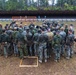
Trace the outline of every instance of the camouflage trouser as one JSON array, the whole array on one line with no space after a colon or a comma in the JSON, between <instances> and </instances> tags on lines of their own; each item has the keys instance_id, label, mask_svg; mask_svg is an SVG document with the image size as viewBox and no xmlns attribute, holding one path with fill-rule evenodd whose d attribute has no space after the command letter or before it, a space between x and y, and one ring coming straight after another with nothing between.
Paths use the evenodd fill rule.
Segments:
<instances>
[{"instance_id":1,"label":"camouflage trouser","mask_svg":"<svg viewBox=\"0 0 76 75\"><path fill-rule=\"evenodd\" d=\"M67 45L66 48L66 57L71 57L73 54L73 46L71 46Z\"/></svg>"},{"instance_id":2,"label":"camouflage trouser","mask_svg":"<svg viewBox=\"0 0 76 75\"><path fill-rule=\"evenodd\" d=\"M3 52L4 50L4 56L8 56L8 43L5 43L3 47L4 47L3 50L4 48Z\"/></svg>"},{"instance_id":3,"label":"camouflage trouser","mask_svg":"<svg viewBox=\"0 0 76 75\"><path fill-rule=\"evenodd\" d=\"M26 46L25 44L18 43L18 49L20 54L20 58L24 58L22 57L27 55L27 51Z\"/></svg>"},{"instance_id":4,"label":"camouflage trouser","mask_svg":"<svg viewBox=\"0 0 76 75\"><path fill-rule=\"evenodd\" d=\"M61 44L61 53L62 55L65 54L65 45L63 44Z\"/></svg>"},{"instance_id":5,"label":"camouflage trouser","mask_svg":"<svg viewBox=\"0 0 76 75\"><path fill-rule=\"evenodd\" d=\"M2 46L0 42L0 55L2 51L1 47L2 49L1 45Z\"/></svg>"},{"instance_id":6,"label":"camouflage trouser","mask_svg":"<svg viewBox=\"0 0 76 75\"><path fill-rule=\"evenodd\" d=\"M47 59L47 52L46 43L40 43L39 46L38 50L39 52L39 60L43 61L41 60L45 59L43 60Z\"/></svg>"},{"instance_id":7,"label":"camouflage trouser","mask_svg":"<svg viewBox=\"0 0 76 75\"><path fill-rule=\"evenodd\" d=\"M14 48L13 43L8 43L8 55L12 55L14 52Z\"/></svg>"},{"instance_id":8,"label":"camouflage trouser","mask_svg":"<svg viewBox=\"0 0 76 75\"><path fill-rule=\"evenodd\" d=\"M48 58L51 56L52 50L51 42L48 42L47 45L47 52Z\"/></svg>"},{"instance_id":9,"label":"camouflage trouser","mask_svg":"<svg viewBox=\"0 0 76 75\"><path fill-rule=\"evenodd\" d=\"M54 46L54 50L55 56L55 60L59 60L60 58L60 52L61 54L60 46Z\"/></svg>"},{"instance_id":10,"label":"camouflage trouser","mask_svg":"<svg viewBox=\"0 0 76 75\"><path fill-rule=\"evenodd\" d=\"M34 54L38 56L38 52L39 54L38 49L38 43L34 43Z\"/></svg>"},{"instance_id":11,"label":"camouflage trouser","mask_svg":"<svg viewBox=\"0 0 76 75\"><path fill-rule=\"evenodd\" d=\"M13 43L14 49L14 54L18 54L18 49L17 44Z\"/></svg>"}]
</instances>

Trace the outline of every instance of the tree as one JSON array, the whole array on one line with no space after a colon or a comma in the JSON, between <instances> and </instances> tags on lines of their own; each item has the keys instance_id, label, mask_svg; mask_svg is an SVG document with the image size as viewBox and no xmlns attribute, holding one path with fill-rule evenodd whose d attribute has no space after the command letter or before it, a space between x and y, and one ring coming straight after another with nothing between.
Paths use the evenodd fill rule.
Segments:
<instances>
[{"instance_id":1,"label":"tree","mask_svg":"<svg viewBox=\"0 0 76 75\"><path fill-rule=\"evenodd\" d=\"M40 0L37 0L37 5L39 8L40 4Z\"/></svg>"},{"instance_id":2,"label":"tree","mask_svg":"<svg viewBox=\"0 0 76 75\"><path fill-rule=\"evenodd\" d=\"M55 0L52 0L52 8L54 5Z\"/></svg>"},{"instance_id":3,"label":"tree","mask_svg":"<svg viewBox=\"0 0 76 75\"><path fill-rule=\"evenodd\" d=\"M45 0L45 7L49 5L48 0Z\"/></svg>"},{"instance_id":4,"label":"tree","mask_svg":"<svg viewBox=\"0 0 76 75\"><path fill-rule=\"evenodd\" d=\"M4 8L8 11L13 10L17 10L18 8L17 9L18 5L17 0L12 1L14 0L8 0L6 3L6 8Z\"/></svg>"},{"instance_id":5,"label":"tree","mask_svg":"<svg viewBox=\"0 0 76 75\"><path fill-rule=\"evenodd\" d=\"M24 6L24 1L23 0L19 0L17 3L17 9L19 10L23 10Z\"/></svg>"},{"instance_id":6,"label":"tree","mask_svg":"<svg viewBox=\"0 0 76 75\"><path fill-rule=\"evenodd\" d=\"M0 1L0 10L4 9L2 7L2 1Z\"/></svg>"}]
</instances>

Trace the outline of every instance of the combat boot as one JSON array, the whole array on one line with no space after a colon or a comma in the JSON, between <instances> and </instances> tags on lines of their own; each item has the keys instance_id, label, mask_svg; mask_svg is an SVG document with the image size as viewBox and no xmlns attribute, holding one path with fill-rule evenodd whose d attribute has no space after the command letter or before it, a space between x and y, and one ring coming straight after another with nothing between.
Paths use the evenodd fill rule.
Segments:
<instances>
[{"instance_id":1,"label":"combat boot","mask_svg":"<svg viewBox=\"0 0 76 75\"><path fill-rule=\"evenodd\" d=\"M7 56L6 54L5 58L9 57Z\"/></svg>"},{"instance_id":2,"label":"combat boot","mask_svg":"<svg viewBox=\"0 0 76 75\"><path fill-rule=\"evenodd\" d=\"M58 62L58 60L53 60L56 62Z\"/></svg>"},{"instance_id":3,"label":"combat boot","mask_svg":"<svg viewBox=\"0 0 76 75\"><path fill-rule=\"evenodd\" d=\"M47 59L45 59L45 62L47 62Z\"/></svg>"},{"instance_id":4,"label":"combat boot","mask_svg":"<svg viewBox=\"0 0 76 75\"><path fill-rule=\"evenodd\" d=\"M66 57L67 60L71 59L69 58L71 57Z\"/></svg>"},{"instance_id":5,"label":"combat boot","mask_svg":"<svg viewBox=\"0 0 76 75\"><path fill-rule=\"evenodd\" d=\"M39 60L39 63L42 63L42 60Z\"/></svg>"}]
</instances>

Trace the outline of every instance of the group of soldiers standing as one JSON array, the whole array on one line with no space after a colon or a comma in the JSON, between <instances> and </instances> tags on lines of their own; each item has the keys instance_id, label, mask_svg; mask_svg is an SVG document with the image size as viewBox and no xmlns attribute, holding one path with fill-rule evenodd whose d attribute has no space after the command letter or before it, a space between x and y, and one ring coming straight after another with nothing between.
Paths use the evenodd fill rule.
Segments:
<instances>
[{"instance_id":1,"label":"group of soldiers standing","mask_svg":"<svg viewBox=\"0 0 76 75\"><path fill-rule=\"evenodd\" d=\"M74 38L74 29L73 24L70 24L69 27L66 23L66 25L58 23L60 22L56 22L48 23L50 22L45 22L41 25L40 26L36 25L35 26L32 22L30 25L21 25L19 26L16 22L12 22L10 25L6 24L5 28L2 28L2 25L0 25L0 55L4 55L7 59L7 57L14 54L15 56L19 56L21 59L25 57L23 56L38 56L39 60L40 63L44 62L42 61L47 62L48 60L48 58L53 57L52 55L54 55L54 60L57 62L59 61L61 56L66 57L64 58L69 59L71 58L73 54Z\"/></svg>"}]
</instances>

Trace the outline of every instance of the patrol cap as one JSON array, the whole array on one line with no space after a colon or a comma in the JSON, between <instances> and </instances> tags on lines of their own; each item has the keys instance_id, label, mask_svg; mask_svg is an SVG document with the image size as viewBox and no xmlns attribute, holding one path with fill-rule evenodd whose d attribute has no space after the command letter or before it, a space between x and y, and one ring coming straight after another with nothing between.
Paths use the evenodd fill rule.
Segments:
<instances>
[{"instance_id":1,"label":"patrol cap","mask_svg":"<svg viewBox=\"0 0 76 75\"><path fill-rule=\"evenodd\" d=\"M65 24L65 26L68 26L68 24Z\"/></svg>"},{"instance_id":2,"label":"patrol cap","mask_svg":"<svg viewBox=\"0 0 76 75\"><path fill-rule=\"evenodd\" d=\"M64 27L61 27L60 30L64 30Z\"/></svg>"}]
</instances>

